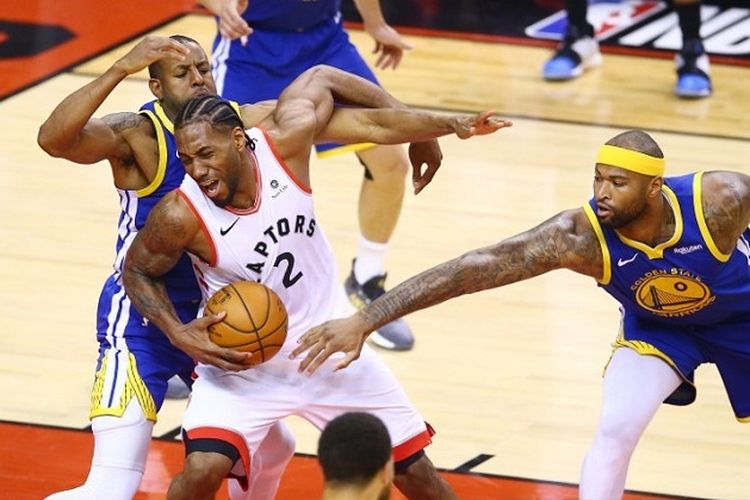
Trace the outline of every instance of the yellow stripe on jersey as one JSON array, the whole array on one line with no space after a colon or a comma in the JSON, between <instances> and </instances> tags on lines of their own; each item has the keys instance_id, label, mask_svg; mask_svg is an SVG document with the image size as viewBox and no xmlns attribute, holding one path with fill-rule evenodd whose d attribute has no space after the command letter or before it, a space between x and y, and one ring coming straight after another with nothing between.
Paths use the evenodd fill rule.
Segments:
<instances>
[{"instance_id":1,"label":"yellow stripe on jersey","mask_svg":"<svg viewBox=\"0 0 750 500\"><path fill-rule=\"evenodd\" d=\"M705 220L705 216L702 205L702 181L703 171L695 174L693 181L693 201L696 218L700 232L711 254L720 262L727 262L730 258L732 254L725 254L721 252L715 243L711 235Z\"/></svg>"},{"instance_id":2,"label":"yellow stripe on jersey","mask_svg":"<svg viewBox=\"0 0 750 500\"><path fill-rule=\"evenodd\" d=\"M329 158L340 154L360 151L372 148L377 145L373 143L360 143L356 144L344 145L329 149L321 152L317 152L316 154L318 158L323 159Z\"/></svg>"},{"instance_id":3,"label":"yellow stripe on jersey","mask_svg":"<svg viewBox=\"0 0 750 500\"><path fill-rule=\"evenodd\" d=\"M675 219L675 228L672 237L667 241L652 247L646 244L626 237L616 230L615 231L619 239L625 244L635 249L642 251L650 259L662 258L664 250L676 244L682 236L684 224L680 206L676 196L672 190L667 185L662 185L662 191L673 211Z\"/></svg>"},{"instance_id":4,"label":"yellow stripe on jersey","mask_svg":"<svg viewBox=\"0 0 750 500\"><path fill-rule=\"evenodd\" d=\"M174 135L174 126L171 120L167 116L163 108L157 100L154 104L154 109L156 114L170 133Z\"/></svg>"},{"instance_id":5,"label":"yellow stripe on jersey","mask_svg":"<svg viewBox=\"0 0 750 500\"><path fill-rule=\"evenodd\" d=\"M101 368L97 371L91 397L91 407L89 419L100 416L122 416L134 395L137 399L147 420L157 421L157 410L154 400L138 372L136 360L132 353L128 353L128 365L126 369L124 384L117 406L107 407L102 405L105 379L109 357L109 349L102 358Z\"/></svg>"},{"instance_id":6,"label":"yellow stripe on jersey","mask_svg":"<svg viewBox=\"0 0 750 500\"><path fill-rule=\"evenodd\" d=\"M158 162L156 174L150 184L146 187L136 191L137 197L144 197L150 195L158 189L163 181L166 173L167 161L167 144L163 129L160 122L151 111L145 110L141 112L152 120L156 133L158 148Z\"/></svg>"},{"instance_id":7,"label":"yellow stripe on jersey","mask_svg":"<svg viewBox=\"0 0 750 500\"><path fill-rule=\"evenodd\" d=\"M593 228L599 242L602 254L603 267L602 272L602 278L598 282L603 285L608 285L611 279L611 258L609 250L599 222L595 214L589 204L585 204L583 207L584 212Z\"/></svg>"}]
</instances>

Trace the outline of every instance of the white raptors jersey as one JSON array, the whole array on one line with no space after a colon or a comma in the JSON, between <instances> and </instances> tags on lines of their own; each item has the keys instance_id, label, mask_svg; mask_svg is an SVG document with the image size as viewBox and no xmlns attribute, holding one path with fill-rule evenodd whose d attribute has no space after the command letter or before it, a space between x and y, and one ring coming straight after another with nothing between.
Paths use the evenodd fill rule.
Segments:
<instances>
[{"instance_id":1,"label":"white raptors jersey","mask_svg":"<svg viewBox=\"0 0 750 500\"><path fill-rule=\"evenodd\" d=\"M194 267L203 295L203 304L216 291L229 283L239 280L248 280L260 282L274 290L285 304L289 318L289 330L283 351L292 351L298 337L310 328L330 319L334 313L338 283L335 261L330 245L316 221L311 191L298 182L281 157L276 155L269 138L260 128L246 130L255 145L257 192L254 207L242 210L227 206L221 209L210 200L190 176L186 176L180 188L180 194L192 207L209 242L212 252L210 263L191 255Z\"/></svg>"}]
</instances>

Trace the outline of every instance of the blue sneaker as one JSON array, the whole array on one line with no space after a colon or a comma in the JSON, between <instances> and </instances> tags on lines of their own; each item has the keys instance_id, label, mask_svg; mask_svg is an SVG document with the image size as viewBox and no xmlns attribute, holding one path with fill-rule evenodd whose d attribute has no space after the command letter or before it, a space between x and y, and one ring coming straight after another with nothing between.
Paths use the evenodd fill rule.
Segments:
<instances>
[{"instance_id":1,"label":"blue sneaker","mask_svg":"<svg viewBox=\"0 0 750 500\"><path fill-rule=\"evenodd\" d=\"M370 335L368 339L372 344L385 349L399 351L411 350L415 341L414 336L409 326L401 317L400 318L381 327ZM384 286L386 275L375 276L362 285L356 281L353 268L344 285L344 289L349 300L357 309L361 309L385 293Z\"/></svg>"},{"instance_id":2,"label":"blue sneaker","mask_svg":"<svg viewBox=\"0 0 750 500\"><path fill-rule=\"evenodd\" d=\"M702 43L699 39L686 40L681 51L675 55L675 59L678 77L674 89L674 93L678 96L684 98L698 98L707 97L712 94L712 86L710 76L710 65L709 60Z\"/></svg>"},{"instance_id":3,"label":"blue sneaker","mask_svg":"<svg viewBox=\"0 0 750 500\"><path fill-rule=\"evenodd\" d=\"M573 79L581 76L584 70L600 66L602 59L598 43L593 37L582 35L574 26L569 28L557 51L545 64L543 68L543 76L546 81L563 81Z\"/></svg>"}]
</instances>

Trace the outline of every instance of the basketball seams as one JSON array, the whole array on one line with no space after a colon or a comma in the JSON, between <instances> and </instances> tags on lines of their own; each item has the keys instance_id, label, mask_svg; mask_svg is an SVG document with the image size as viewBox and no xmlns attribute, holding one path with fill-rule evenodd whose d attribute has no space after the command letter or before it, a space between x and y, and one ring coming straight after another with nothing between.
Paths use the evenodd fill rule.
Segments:
<instances>
[{"instance_id":1,"label":"basketball seams","mask_svg":"<svg viewBox=\"0 0 750 500\"><path fill-rule=\"evenodd\" d=\"M285 343L289 318L283 303L274 291L261 283L249 282L241 282L229 283L224 288L228 298L214 301L212 308L211 296L203 310L209 314L216 314L215 310L230 310L234 308L235 321L240 320L246 327L248 319L252 330L237 327L225 318L220 323L221 329L227 337L220 337L214 341L221 339L220 345L230 348L252 353L257 356L252 364L257 365L271 359L281 348ZM265 296L265 308L262 314L258 312L258 306L263 300ZM275 320L282 319L276 327L272 327L271 315ZM254 287L259 286L263 288L263 294ZM234 299L239 299L242 308L236 303ZM251 311L250 304L254 306L255 314ZM262 323L256 323L260 318L264 318ZM222 335L217 330L216 335ZM248 318L242 318L243 314ZM245 292L245 297L241 292Z\"/></svg>"}]
</instances>

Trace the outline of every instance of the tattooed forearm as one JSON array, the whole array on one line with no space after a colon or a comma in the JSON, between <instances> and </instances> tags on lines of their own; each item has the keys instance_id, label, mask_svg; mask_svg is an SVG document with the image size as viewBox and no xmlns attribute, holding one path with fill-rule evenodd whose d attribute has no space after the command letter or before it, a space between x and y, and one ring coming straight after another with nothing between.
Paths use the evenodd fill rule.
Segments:
<instances>
[{"instance_id":1,"label":"tattooed forearm","mask_svg":"<svg viewBox=\"0 0 750 500\"><path fill-rule=\"evenodd\" d=\"M132 303L141 314L168 335L170 327L180 323L173 305L167 293L163 280L153 278L130 265L125 268L123 279L127 293Z\"/></svg>"},{"instance_id":2,"label":"tattooed forearm","mask_svg":"<svg viewBox=\"0 0 750 500\"><path fill-rule=\"evenodd\" d=\"M133 303L143 316L152 322L169 336L173 328L182 324L166 291L162 277L175 266L186 247L186 243L192 236L188 230L187 224L191 219L185 219L176 194L171 192L161 200L152 211L146 224L139 232L128 251L123 273L123 279L126 290Z\"/></svg>"},{"instance_id":3,"label":"tattooed forearm","mask_svg":"<svg viewBox=\"0 0 750 500\"><path fill-rule=\"evenodd\" d=\"M408 313L429 307L451 298L528 279L554 269L567 268L595 276L593 269L601 269L601 259L595 238L591 239L586 231L579 235L570 213L565 213L552 219L531 230L503 241L495 245L472 251L428 270L406 281L379 298L359 313L372 330ZM585 261L594 263L585 265Z\"/></svg>"}]
</instances>

